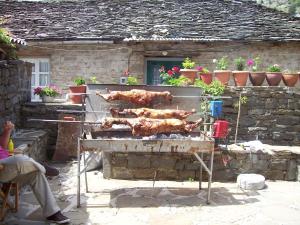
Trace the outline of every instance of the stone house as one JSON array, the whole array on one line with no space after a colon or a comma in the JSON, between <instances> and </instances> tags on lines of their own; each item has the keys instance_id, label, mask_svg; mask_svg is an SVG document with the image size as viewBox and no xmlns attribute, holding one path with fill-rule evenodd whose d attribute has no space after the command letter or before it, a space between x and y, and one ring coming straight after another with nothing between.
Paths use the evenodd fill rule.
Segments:
<instances>
[{"instance_id":1,"label":"stone house","mask_svg":"<svg viewBox=\"0 0 300 225\"><path fill-rule=\"evenodd\" d=\"M53 83L64 86L70 85L75 77L82 76L87 79L95 75L100 83L118 83L124 71L129 70L130 74L137 77L140 83L155 84L160 83L158 70L161 65L171 66L180 64L185 57L190 57L199 64L214 70L212 59L227 55L231 62L230 68L233 69L233 59L242 56L248 58L258 56L262 58L262 70L274 63L280 64L285 69L299 71L300 53L300 19L246 0L232 1L213 0L197 1L181 1L177 0L165 1L134 0L122 1L94 1L77 1L33 2L5 1L0 3L0 17L6 27L15 35L23 38L27 41L28 45L22 48L19 55L24 59L34 63L32 81L32 87Z\"/></svg>"}]
</instances>

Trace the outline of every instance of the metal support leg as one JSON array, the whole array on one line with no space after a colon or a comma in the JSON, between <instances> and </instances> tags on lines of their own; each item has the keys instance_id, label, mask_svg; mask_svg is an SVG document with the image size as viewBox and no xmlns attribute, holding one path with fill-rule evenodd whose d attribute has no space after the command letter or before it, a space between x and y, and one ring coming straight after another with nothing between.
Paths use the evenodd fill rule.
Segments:
<instances>
[{"instance_id":1,"label":"metal support leg","mask_svg":"<svg viewBox=\"0 0 300 225\"><path fill-rule=\"evenodd\" d=\"M78 138L77 149L77 161L78 165L77 176L77 208L81 207L80 206L80 173L81 175L80 170L80 138Z\"/></svg>"},{"instance_id":2,"label":"metal support leg","mask_svg":"<svg viewBox=\"0 0 300 225\"><path fill-rule=\"evenodd\" d=\"M201 163L200 162L199 176L199 190L203 189L202 188L202 176L203 168ZM203 152L201 152L201 157L203 160Z\"/></svg>"},{"instance_id":3,"label":"metal support leg","mask_svg":"<svg viewBox=\"0 0 300 225\"><path fill-rule=\"evenodd\" d=\"M211 186L212 178L213 166L214 154L214 150L211 151L210 164L210 171L212 173L209 173L208 190L207 201L207 204L210 204Z\"/></svg>"},{"instance_id":4,"label":"metal support leg","mask_svg":"<svg viewBox=\"0 0 300 225\"><path fill-rule=\"evenodd\" d=\"M86 193L88 193L88 182L87 178L86 165L86 157L84 152L83 157L84 161L83 159L84 163L84 169L85 181L86 189Z\"/></svg>"}]
</instances>

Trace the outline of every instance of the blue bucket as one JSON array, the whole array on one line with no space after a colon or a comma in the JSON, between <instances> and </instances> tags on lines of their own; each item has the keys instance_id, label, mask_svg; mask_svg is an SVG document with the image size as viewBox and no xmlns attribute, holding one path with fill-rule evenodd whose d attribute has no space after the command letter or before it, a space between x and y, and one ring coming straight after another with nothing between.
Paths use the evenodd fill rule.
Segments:
<instances>
[{"instance_id":1,"label":"blue bucket","mask_svg":"<svg viewBox=\"0 0 300 225\"><path fill-rule=\"evenodd\" d=\"M210 101L210 105L211 115L213 117L220 117L222 113L222 107L223 101L219 100L215 100L217 101Z\"/></svg>"}]
</instances>

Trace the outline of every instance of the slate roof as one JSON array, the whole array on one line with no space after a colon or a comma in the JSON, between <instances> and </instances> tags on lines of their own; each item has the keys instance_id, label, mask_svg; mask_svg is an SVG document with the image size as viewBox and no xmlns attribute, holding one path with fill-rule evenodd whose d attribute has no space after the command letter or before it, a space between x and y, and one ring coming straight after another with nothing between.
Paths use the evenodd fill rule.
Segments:
<instances>
[{"instance_id":1,"label":"slate roof","mask_svg":"<svg viewBox=\"0 0 300 225\"><path fill-rule=\"evenodd\" d=\"M300 19L266 8L248 0L104 0L47 2L28 2L0 1L0 17L7 19L4 26L9 28L14 35L30 40L94 40L135 41L161 41L165 40L174 41L182 40L201 41L235 40L248 41L275 41L300 40Z\"/></svg>"}]
</instances>

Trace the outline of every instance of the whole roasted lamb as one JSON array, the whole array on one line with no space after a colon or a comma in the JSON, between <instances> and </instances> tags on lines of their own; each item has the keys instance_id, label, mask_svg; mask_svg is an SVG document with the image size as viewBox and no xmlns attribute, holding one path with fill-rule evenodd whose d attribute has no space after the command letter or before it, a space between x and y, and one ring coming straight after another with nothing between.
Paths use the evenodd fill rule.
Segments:
<instances>
[{"instance_id":1,"label":"whole roasted lamb","mask_svg":"<svg viewBox=\"0 0 300 225\"><path fill-rule=\"evenodd\" d=\"M121 100L124 101L133 103L142 106L150 106L154 99L155 99L160 97L170 102L172 101L172 96L170 92L169 91L159 92L149 91L137 89L133 89L129 91L112 91L108 90L109 93L105 94L102 94L96 91L96 95L98 95L102 97L107 101Z\"/></svg>"},{"instance_id":2,"label":"whole roasted lamb","mask_svg":"<svg viewBox=\"0 0 300 225\"><path fill-rule=\"evenodd\" d=\"M153 119L140 117L138 118L105 118L101 125L103 129L111 128L115 124L121 124L128 125L132 130L133 136L149 136L158 134L163 133L174 133L178 132L183 133L187 133L191 132L203 122L203 119L199 119L198 121L194 122L176 119Z\"/></svg>"}]
</instances>

